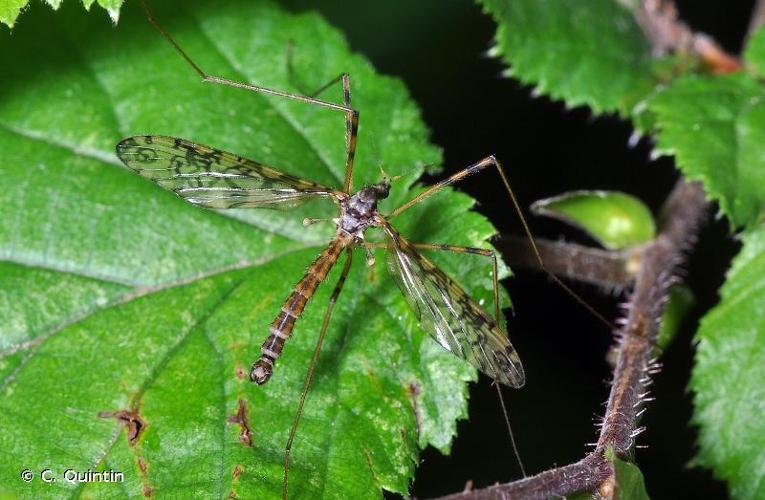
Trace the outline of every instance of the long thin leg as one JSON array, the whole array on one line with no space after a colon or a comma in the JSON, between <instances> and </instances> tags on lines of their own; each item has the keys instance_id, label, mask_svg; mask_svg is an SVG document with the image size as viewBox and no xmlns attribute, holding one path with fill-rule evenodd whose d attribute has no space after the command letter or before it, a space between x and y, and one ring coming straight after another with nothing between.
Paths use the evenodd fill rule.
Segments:
<instances>
[{"instance_id":1,"label":"long thin leg","mask_svg":"<svg viewBox=\"0 0 765 500\"><path fill-rule=\"evenodd\" d=\"M502 166L498 160L492 155L464 169L437 183L396 209L385 218L389 220L442 189L472 174L477 173L491 166L496 167L521 223L524 231L531 245L534 254L540 268L560 287L595 317L611 330L615 330L615 326L594 309L568 286L546 268L531 231Z\"/></svg>"},{"instance_id":2,"label":"long thin leg","mask_svg":"<svg viewBox=\"0 0 765 500\"><path fill-rule=\"evenodd\" d=\"M495 250L446 244L422 243L412 243L412 245L419 249L438 251L447 251L455 253L465 253L478 255L492 258L492 273L495 315L499 325L500 311L498 272L498 260ZM370 242L363 245L368 248L384 248L388 245L384 243L376 243Z\"/></svg>"},{"instance_id":3,"label":"long thin leg","mask_svg":"<svg viewBox=\"0 0 765 500\"><path fill-rule=\"evenodd\" d=\"M358 130L359 112L352 108L350 84L350 76L346 73L342 73L310 94L311 97L315 97L337 83L342 81L343 95L343 101L345 106L353 111L347 113L345 122L346 132L346 166L343 189L345 193L352 194L352 176L356 147Z\"/></svg>"},{"instance_id":4,"label":"long thin leg","mask_svg":"<svg viewBox=\"0 0 765 500\"><path fill-rule=\"evenodd\" d=\"M337 76L317 89L307 95L311 97L316 97L322 93L338 83L343 83L345 78L350 76L346 73L342 73ZM350 99L348 99L347 103L344 99L344 104L350 107Z\"/></svg>"},{"instance_id":5,"label":"long thin leg","mask_svg":"<svg viewBox=\"0 0 765 500\"><path fill-rule=\"evenodd\" d=\"M492 383L496 388L499 401L505 422L513 451L523 477L527 477L523 463L520 456L519 450L516 443L508 414L502 393L501 384L495 381ZM500 321L498 317L496 321Z\"/></svg>"},{"instance_id":6,"label":"long thin leg","mask_svg":"<svg viewBox=\"0 0 765 500\"><path fill-rule=\"evenodd\" d=\"M352 180L353 164L355 156L358 130L359 112L352 109L350 87L350 76L344 72L341 76L343 87L344 102L347 108L353 110L346 114L346 167L343 190L348 194L351 194L352 188Z\"/></svg>"},{"instance_id":7,"label":"long thin leg","mask_svg":"<svg viewBox=\"0 0 765 500\"><path fill-rule=\"evenodd\" d=\"M480 255L492 258L492 275L495 311L495 320L499 326L501 323L499 293L498 268L498 259L495 251L489 249L445 244L421 243L412 243L416 248L425 250L442 251L447 251L455 253ZM495 381L499 401L507 429L513 451L523 476L526 477L525 469L515 440L510 421L502 393L500 385ZM366 248L379 248L388 246L384 243L365 243Z\"/></svg>"},{"instance_id":8,"label":"long thin leg","mask_svg":"<svg viewBox=\"0 0 765 500\"><path fill-rule=\"evenodd\" d=\"M351 194L352 186L352 174L355 155L358 126L359 113L355 110L346 114L345 126L346 128L346 166L343 189L345 193ZM350 85L350 75L344 72L340 74L314 91L307 94L308 97L315 98L322 93L338 83L342 83L343 93L343 103L347 108L352 109ZM291 80L295 81L292 63L292 54L293 46L291 43L288 49L288 57L287 70Z\"/></svg>"},{"instance_id":9,"label":"long thin leg","mask_svg":"<svg viewBox=\"0 0 765 500\"><path fill-rule=\"evenodd\" d=\"M418 243L413 245L419 249L431 250L448 251L456 253L466 253L490 257L492 260L492 274L495 317L497 324L500 324L500 307L499 292L498 269L498 258L494 250L471 247L442 244Z\"/></svg>"},{"instance_id":10,"label":"long thin leg","mask_svg":"<svg viewBox=\"0 0 765 500\"><path fill-rule=\"evenodd\" d=\"M459 171L447 178L431 186L426 190L407 202L397 208L385 218L390 220L399 215L416 204L447 186L451 185L472 174L477 173L486 168L493 165L498 167L501 173L503 180L506 180L501 168L494 156L490 156ZM515 204L515 197L510 190L511 196ZM506 183L508 190L510 185Z\"/></svg>"},{"instance_id":11,"label":"long thin leg","mask_svg":"<svg viewBox=\"0 0 765 500\"><path fill-rule=\"evenodd\" d=\"M344 285L351 267L352 259L352 251L348 249L346 260L339 279L330 297L327 309L325 313L319 336L317 340L305 380L296 412L290 431L287 443L285 447L285 456L282 498L286 500L288 489L288 480L290 457L292 446L300 420L307 395L311 385L315 369L333 310L338 297Z\"/></svg>"},{"instance_id":12,"label":"long thin leg","mask_svg":"<svg viewBox=\"0 0 765 500\"><path fill-rule=\"evenodd\" d=\"M149 8L145 0L139 1L149 21L176 50L201 78L205 82L214 83L287 98L336 110L342 111L345 115L346 141L346 165L343 189L347 194L351 194L353 163L355 157L356 141L359 113L351 107L350 86L350 80L347 74L343 74L339 77L343 84L344 104L341 105L311 97L284 91L277 90L215 76L207 73L185 52L165 29L158 22ZM328 84L319 89L320 93L334 82Z\"/></svg>"},{"instance_id":13,"label":"long thin leg","mask_svg":"<svg viewBox=\"0 0 765 500\"><path fill-rule=\"evenodd\" d=\"M341 82L345 73L341 73L331 80L312 92L308 92L303 89L297 80L295 73L293 62L293 58L294 44L292 40L288 40L286 68L289 80L292 85L300 90L301 93L309 97L315 98L320 94L336 84Z\"/></svg>"},{"instance_id":14,"label":"long thin leg","mask_svg":"<svg viewBox=\"0 0 765 500\"><path fill-rule=\"evenodd\" d=\"M359 113L356 111L346 113L345 125L346 129L346 166L343 189L345 193L351 194L352 186L352 173L355 154ZM342 83L343 93L343 102L345 107L352 109L350 86L350 77L347 73L343 72L314 91L306 94L309 98L315 98L325 91L338 83ZM292 57L294 45L291 40L288 47L287 60L287 72L291 81L299 88L296 81L294 69L292 63Z\"/></svg>"}]
</instances>

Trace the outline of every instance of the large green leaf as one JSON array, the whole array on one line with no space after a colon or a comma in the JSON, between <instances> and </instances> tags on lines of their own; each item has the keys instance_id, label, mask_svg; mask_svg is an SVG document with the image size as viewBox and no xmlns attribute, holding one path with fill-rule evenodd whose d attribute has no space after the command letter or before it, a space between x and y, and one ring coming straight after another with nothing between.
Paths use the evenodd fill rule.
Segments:
<instances>
[{"instance_id":1,"label":"large green leaf","mask_svg":"<svg viewBox=\"0 0 765 500\"><path fill-rule=\"evenodd\" d=\"M284 298L332 233L327 224L303 229L302 216L323 213L318 205L292 212L257 211L215 212L194 207L123 168L114 155L114 145L124 136L149 133L174 135L223 148L322 183L341 184L344 165L344 127L341 113L201 82L136 10L126 9L116 30L100 11L86 14L73 1L56 13L35 6L12 35L0 38L4 90L0 104L0 423L0 490L35 497L80 493L101 497L155 491L166 496L271 497L280 493L284 444L331 287L323 285L299 322L270 383L259 388L243 378ZM294 496L359 498L380 496L381 489L406 493L421 447L430 444L447 451L458 419L466 414L467 381L475 379L475 370L439 347L421 331L385 268L382 254L373 270L368 268L359 254L331 324L293 452L291 492ZM389 210L419 190L410 186L426 166L441 159L401 81L377 75L363 58L350 53L343 39L315 14L289 15L270 3L241 1L220 6L207 1L155 6L160 19L190 54L211 73L293 91L316 88L342 71L351 72L354 104L362 111L355 185L380 179L379 165L391 174L403 173L382 209ZM494 229L471 209L471 199L453 192L432 197L394 221L411 240L483 245ZM479 257L434 254L433 259L457 277L487 308L491 297L490 265ZM125 473L124 484L74 485L60 479L65 469L107 468ZM50 469L60 478L54 485L19 480L21 468ZM294 78L288 78L286 61L290 41L294 47ZM325 98L339 101L341 91L334 87ZM335 268L328 281L334 284L340 270ZM246 407L246 427L239 410Z\"/></svg>"},{"instance_id":2,"label":"large green leaf","mask_svg":"<svg viewBox=\"0 0 765 500\"><path fill-rule=\"evenodd\" d=\"M565 101L568 106L588 105L598 112L619 112L628 114L632 106L654 89L655 80L649 45L629 12L613 0L588 0L584 2L574 2L567 0L480 0L487 11L494 17L498 24L494 54L501 55L510 65L508 74L536 87L537 91Z\"/></svg>"},{"instance_id":3,"label":"large green leaf","mask_svg":"<svg viewBox=\"0 0 765 500\"><path fill-rule=\"evenodd\" d=\"M721 292L722 302L704 317L696 337L698 341L696 360L690 385L694 392L694 420L700 428L698 463L713 469L717 476L728 481L732 497L742 499L752 499L765 497L765 421L763 417L763 403L765 396L765 307L765 228L761 227L745 235L743 248L734 261Z\"/></svg>"},{"instance_id":4,"label":"large green leaf","mask_svg":"<svg viewBox=\"0 0 765 500\"><path fill-rule=\"evenodd\" d=\"M675 155L678 166L689 179L702 181L709 196L718 201L721 210L735 226L752 225L761 220L765 214L765 116L765 86L752 77L742 73L725 76L684 76L650 100L649 109L654 114L657 130L657 152Z\"/></svg>"},{"instance_id":5,"label":"large green leaf","mask_svg":"<svg viewBox=\"0 0 765 500\"><path fill-rule=\"evenodd\" d=\"M13 27L20 13L28 4L28 0L0 0L0 22L10 27ZM95 3L104 8L115 22L118 20L121 6L124 0L80 0L85 8L88 9ZM54 9L58 9L63 0L46 0L44 1Z\"/></svg>"}]
</instances>

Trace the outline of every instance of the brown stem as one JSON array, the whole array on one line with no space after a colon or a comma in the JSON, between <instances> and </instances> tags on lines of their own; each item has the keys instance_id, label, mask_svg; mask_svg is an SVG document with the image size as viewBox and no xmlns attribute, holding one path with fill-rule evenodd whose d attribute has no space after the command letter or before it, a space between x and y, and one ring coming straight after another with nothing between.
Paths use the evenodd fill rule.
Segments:
<instances>
[{"instance_id":1,"label":"brown stem","mask_svg":"<svg viewBox=\"0 0 765 500\"><path fill-rule=\"evenodd\" d=\"M620 291L633 283L635 276L629 269L629 253L599 249L573 243L534 238L546 269L555 275L600 286L609 291ZM540 270L539 263L527 238L513 235L499 237L495 244L512 267Z\"/></svg>"},{"instance_id":2,"label":"brown stem","mask_svg":"<svg viewBox=\"0 0 765 500\"><path fill-rule=\"evenodd\" d=\"M725 51L714 39L703 33L694 31L684 22L679 19L677 8L672 0L642 0L636 5L627 4L651 45L654 56L661 56L675 52L692 54L707 66L713 73L728 73L736 71L742 68L742 64L739 58Z\"/></svg>"},{"instance_id":3,"label":"brown stem","mask_svg":"<svg viewBox=\"0 0 765 500\"><path fill-rule=\"evenodd\" d=\"M745 39L748 40L754 33L758 28L765 24L765 0L757 0L752 10L749 27L748 26L747 34Z\"/></svg>"},{"instance_id":4,"label":"brown stem","mask_svg":"<svg viewBox=\"0 0 765 500\"><path fill-rule=\"evenodd\" d=\"M642 0L633 6L632 10L636 20L652 46L654 56L663 56L670 53L680 51L688 52L692 47L693 34L688 25L679 20L678 12L672 0Z\"/></svg>"},{"instance_id":5,"label":"brown stem","mask_svg":"<svg viewBox=\"0 0 765 500\"><path fill-rule=\"evenodd\" d=\"M656 239L646 246L641 256L634 288L628 304L626 323L616 334L618 359L596 450L577 463L553 469L519 481L451 495L444 498L455 499L521 498L532 499L569 495L581 491L594 491L611 479L613 473L604 452L611 447L617 456L624 458L629 454L640 431L637 425L639 416L647 402L646 389L657 366L652 360L660 321L667 299L669 286L677 280L674 272L683 261L686 253L695 241L698 228L706 213L707 203L701 184L680 179L661 210L660 231Z\"/></svg>"},{"instance_id":6,"label":"brown stem","mask_svg":"<svg viewBox=\"0 0 765 500\"><path fill-rule=\"evenodd\" d=\"M535 476L507 484L447 495L442 500L457 500L466 499L485 500L498 498L507 499L515 499L520 498L529 500L546 499L553 497L570 495L579 491L593 490L612 474L611 464L607 461L603 455L593 453L578 462L543 472ZM566 485L562 489L556 485Z\"/></svg>"},{"instance_id":7,"label":"brown stem","mask_svg":"<svg viewBox=\"0 0 765 500\"><path fill-rule=\"evenodd\" d=\"M695 240L698 227L706 212L707 204L701 184L689 183L680 180L662 208L661 231L656 239L644 249L634 289L628 305L627 323L618 333L617 347L618 355L611 391L596 451L604 452L607 447L613 446L616 455L624 457L632 447L636 436L641 431L635 427L638 417L646 401L645 397L651 374L657 368L652 361L661 318L668 298L668 289L677 279L673 271L684 261L685 253Z\"/></svg>"}]
</instances>

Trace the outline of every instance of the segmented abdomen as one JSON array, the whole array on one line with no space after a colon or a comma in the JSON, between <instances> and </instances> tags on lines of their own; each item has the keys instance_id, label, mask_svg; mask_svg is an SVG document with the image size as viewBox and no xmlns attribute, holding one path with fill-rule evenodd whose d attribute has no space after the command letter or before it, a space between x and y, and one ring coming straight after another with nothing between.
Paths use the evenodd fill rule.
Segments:
<instances>
[{"instance_id":1,"label":"segmented abdomen","mask_svg":"<svg viewBox=\"0 0 765 500\"><path fill-rule=\"evenodd\" d=\"M300 281L296 284L288 298L284 302L280 312L270 326L270 334L262 346L260 358L253 364L250 375L251 380L260 385L264 384L270 379L275 361L281 354L285 342L291 335L296 321L302 313L307 303L313 295L320 284L326 277L346 246L350 244L352 240L338 236L333 239L325 250L316 258Z\"/></svg>"}]
</instances>

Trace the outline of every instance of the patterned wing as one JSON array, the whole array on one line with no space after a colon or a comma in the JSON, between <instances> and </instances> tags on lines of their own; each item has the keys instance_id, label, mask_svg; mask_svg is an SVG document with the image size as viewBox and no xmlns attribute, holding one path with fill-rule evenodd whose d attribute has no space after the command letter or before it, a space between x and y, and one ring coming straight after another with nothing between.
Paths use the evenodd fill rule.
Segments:
<instances>
[{"instance_id":1,"label":"patterned wing","mask_svg":"<svg viewBox=\"0 0 765 500\"><path fill-rule=\"evenodd\" d=\"M388 225L385 230L389 238L387 256L389 269L416 315L422 328L447 350L466 360L485 374L508 386L519 388L525 384L525 376L520 359L505 333L499 327L496 321L481 309L460 286L420 253L416 248Z\"/></svg>"},{"instance_id":2,"label":"patterned wing","mask_svg":"<svg viewBox=\"0 0 765 500\"><path fill-rule=\"evenodd\" d=\"M295 177L233 154L178 138L152 135L128 137L117 144L117 155L124 164L141 175L197 205L216 209L257 207L274 208L292 206L316 197L335 196L335 190Z\"/></svg>"}]
</instances>

